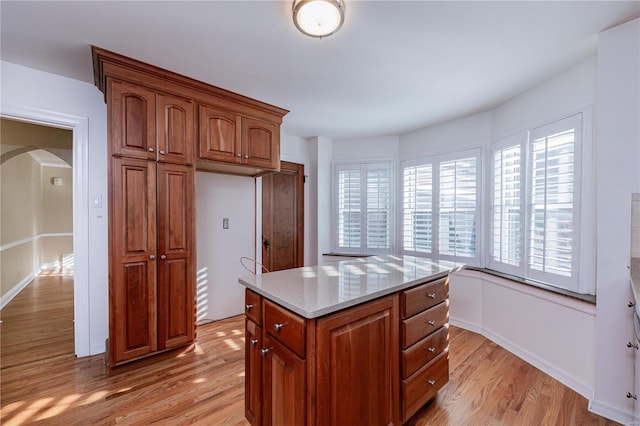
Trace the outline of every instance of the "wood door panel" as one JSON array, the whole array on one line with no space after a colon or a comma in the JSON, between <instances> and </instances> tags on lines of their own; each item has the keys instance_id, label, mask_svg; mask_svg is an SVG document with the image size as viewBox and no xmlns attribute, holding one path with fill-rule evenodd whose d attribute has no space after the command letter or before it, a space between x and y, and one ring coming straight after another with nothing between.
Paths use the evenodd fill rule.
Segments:
<instances>
[{"instance_id":1,"label":"wood door panel","mask_svg":"<svg viewBox=\"0 0 640 426\"><path fill-rule=\"evenodd\" d=\"M118 155L142 159L155 159L156 136L155 105L155 93L148 89L129 83L109 79L110 88L107 102L109 106L109 150L111 155Z\"/></svg>"},{"instance_id":2,"label":"wood door panel","mask_svg":"<svg viewBox=\"0 0 640 426\"><path fill-rule=\"evenodd\" d=\"M292 163L281 162L281 172L262 177L262 235L263 241L262 262L269 271L276 271L304 266L304 165Z\"/></svg>"},{"instance_id":3,"label":"wood door panel","mask_svg":"<svg viewBox=\"0 0 640 426\"><path fill-rule=\"evenodd\" d=\"M317 372L318 394L317 424L382 425L399 424L400 414L398 356L398 297L394 296L373 302L318 320L317 343Z\"/></svg>"},{"instance_id":4,"label":"wood door panel","mask_svg":"<svg viewBox=\"0 0 640 426\"><path fill-rule=\"evenodd\" d=\"M148 354L157 350L156 337L156 256L155 175L155 163L143 160L113 157L111 163L111 176L113 183L110 201L110 250L111 254L110 269L110 291L112 299L109 305L110 330L109 363L113 365Z\"/></svg>"},{"instance_id":5,"label":"wood door panel","mask_svg":"<svg viewBox=\"0 0 640 426\"><path fill-rule=\"evenodd\" d=\"M263 347L268 350L263 359L264 376L263 391L264 398L263 415L263 422L264 426L297 425L306 425L306 361L300 358L281 344L265 335L263 339Z\"/></svg>"},{"instance_id":6,"label":"wood door panel","mask_svg":"<svg viewBox=\"0 0 640 426\"><path fill-rule=\"evenodd\" d=\"M258 326L248 318L245 323L245 340L245 416L250 423L255 426L260 426L262 421L262 361L260 351L262 347L262 328Z\"/></svg>"},{"instance_id":7,"label":"wood door panel","mask_svg":"<svg viewBox=\"0 0 640 426\"><path fill-rule=\"evenodd\" d=\"M184 164L193 164L194 160L194 121L193 102L185 99L165 94L156 94L157 109L158 161L172 162Z\"/></svg>"},{"instance_id":8,"label":"wood door panel","mask_svg":"<svg viewBox=\"0 0 640 426\"><path fill-rule=\"evenodd\" d=\"M277 133L277 126L271 123L247 117L242 117L242 136L243 142L242 151L244 163L256 167L271 168L276 169L279 158L279 136Z\"/></svg>"},{"instance_id":9,"label":"wood door panel","mask_svg":"<svg viewBox=\"0 0 640 426\"><path fill-rule=\"evenodd\" d=\"M158 183L158 250L159 254L158 267L158 343L159 349L170 348L190 343L195 338L195 297L194 226L193 218L194 214L194 169L190 166L163 163L159 163L157 175Z\"/></svg>"},{"instance_id":10,"label":"wood door panel","mask_svg":"<svg viewBox=\"0 0 640 426\"><path fill-rule=\"evenodd\" d=\"M207 160L240 163L242 162L241 153L241 138L240 117L236 114L206 106L200 104L199 111L199 158Z\"/></svg>"}]
</instances>

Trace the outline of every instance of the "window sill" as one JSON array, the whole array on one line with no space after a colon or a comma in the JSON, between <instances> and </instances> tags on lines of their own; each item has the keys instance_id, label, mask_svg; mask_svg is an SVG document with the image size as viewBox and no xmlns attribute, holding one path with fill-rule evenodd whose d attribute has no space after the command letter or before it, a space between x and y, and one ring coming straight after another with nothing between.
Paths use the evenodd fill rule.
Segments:
<instances>
[{"instance_id":1,"label":"window sill","mask_svg":"<svg viewBox=\"0 0 640 426\"><path fill-rule=\"evenodd\" d=\"M596 295L591 295L578 293L539 282L519 277L512 275L481 267L465 266L464 269L481 272L518 283L534 287L553 293L590 303L596 305Z\"/></svg>"}]
</instances>

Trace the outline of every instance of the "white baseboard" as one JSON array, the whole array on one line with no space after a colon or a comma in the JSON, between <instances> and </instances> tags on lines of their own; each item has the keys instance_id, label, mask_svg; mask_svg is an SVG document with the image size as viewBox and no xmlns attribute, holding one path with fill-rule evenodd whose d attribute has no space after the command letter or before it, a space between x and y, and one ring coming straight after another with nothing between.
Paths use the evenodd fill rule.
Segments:
<instances>
[{"instance_id":1,"label":"white baseboard","mask_svg":"<svg viewBox=\"0 0 640 426\"><path fill-rule=\"evenodd\" d=\"M32 272L15 285L5 294L0 298L0 309L2 309L14 298L35 278L37 272Z\"/></svg>"},{"instance_id":2,"label":"white baseboard","mask_svg":"<svg viewBox=\"0 0 640 426\"><path fill-rule=\"evenodd\" d=\"M612 420L624 425L638 425L638 422L634 419L633 415L627 412L623 411L618 408L611 406L593 398L589 400L588 410L593 413Z\"/></svg>"},{"instance_id":3,"label":"white baseboard","mask_svg":"<svg viewBox=\"0 0 640 426\"><path fill-rule=\"evenodd\" d=\"M587 385L569 374L565 371L556 367L545 360L489 329L482 327L477 324L451 317L449 322L453 325L480 334L522 359L526 362L539 369L589 400L593 397L593 390Z\"/></svg>"}]
</instances>

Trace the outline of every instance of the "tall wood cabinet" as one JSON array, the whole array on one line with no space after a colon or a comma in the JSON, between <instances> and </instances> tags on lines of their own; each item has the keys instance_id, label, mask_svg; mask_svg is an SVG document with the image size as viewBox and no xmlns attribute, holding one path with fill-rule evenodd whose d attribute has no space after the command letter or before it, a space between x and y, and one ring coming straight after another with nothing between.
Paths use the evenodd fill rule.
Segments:
<instances>
[{"instance_id":1,"label":"tall wood cabinet","mask_svg":"<svg viewBox=\"0 0 640 426\"><path fill-rule=\"evenodd\" d=\"M195 169L254 176L279 169L279 126L287 111L93 46L94 77L97 87L104 93L107 106L109 170L109 318L108 365L112 367L160 352L190 344L194 341L196 312L195 297ZM207 140L212 150L225 151L227 147L227 134L233 147L234 159L202 156L203 140ZM212 108L230 121L216 121L197 113Z\"/></svg>"}]
</instances>

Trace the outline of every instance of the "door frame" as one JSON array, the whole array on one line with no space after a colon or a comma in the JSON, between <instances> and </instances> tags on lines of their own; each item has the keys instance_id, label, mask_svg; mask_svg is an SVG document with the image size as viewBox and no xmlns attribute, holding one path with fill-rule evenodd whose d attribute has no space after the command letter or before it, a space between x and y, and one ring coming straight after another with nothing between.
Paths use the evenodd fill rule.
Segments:
<instances>
[{"instance_id":1,"label":"door frame","mask_svg":"<svg viewBox=\"0 0 640 426\"><path fill-rule=\"evenodd\" d=\"M89 282L89 239L88 152L89 130L88 117L84 117L15 105L7 104L2 104L0 108L0 117L20 121L72 130L73 140L73 167L72 171L73 179L73 241L74 263L74 349L76 356L81 357L90 355L90 341Z\"/></svg>"}]
</instances>

